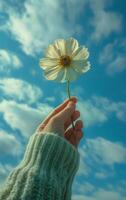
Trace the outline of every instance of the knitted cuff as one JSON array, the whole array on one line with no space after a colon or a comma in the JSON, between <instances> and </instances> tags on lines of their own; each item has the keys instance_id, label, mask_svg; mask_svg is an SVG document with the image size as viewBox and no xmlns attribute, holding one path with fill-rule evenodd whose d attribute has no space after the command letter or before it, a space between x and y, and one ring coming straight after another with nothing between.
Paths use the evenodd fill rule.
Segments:
<instances>
[{"instance_id":1,"label":"knitted cuff","mask_svg":"<svg viewBox=\"0 0 126 200\"><path fill-rule=\"evenodd\" d=\"M9 200L15 200L19 199L26 200L41 200L39 199L47 200L45 199L51 200L58 199L56 200L67 199L71 199L71 188L74 176L78 168L79 164L79 154L77 149L63 138L59 136L54 133L35 133L29 139L23 159L17 167L13 171L9 176L7 180L5 185L0 193L0 200L8 199Z\"/></svg>"},{"instance_id":2,"label":"knitted cuff","mask_svg":"<svg viewBox=\"0 0 126 200\"><path fill-rule=\"evenodd\" d=\"M66 177L70 176L74 174L75 174L78 169L79 165L79 158L80 158L78 150L71 144L65 139L52 132L48 132L50 133L37 133L33 134L30 138L25 152L24 157L20 165L32 167L38 168L37 171L42 172L40 171L45 171L49 172L51 170L55 171L57 174L59 176L65 173L66 173Z\"/></svg>"}]
</instances>

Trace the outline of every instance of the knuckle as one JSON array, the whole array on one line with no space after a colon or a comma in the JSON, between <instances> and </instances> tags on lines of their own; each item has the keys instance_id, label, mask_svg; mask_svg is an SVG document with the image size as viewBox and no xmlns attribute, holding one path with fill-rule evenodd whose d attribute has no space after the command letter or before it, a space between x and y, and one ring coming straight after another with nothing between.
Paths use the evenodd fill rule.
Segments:
<instances>
[{"instance_id":1,"label":"knuckle","mask_svg":"<svg viewBox=\"0 0 126 200\"><path fill-rule=\"evenodd\" d=\"M72 109L69 107L68 107L64 110L67 112L71 112Z\"/></svg>"},{"instance_id":2,"label":"knuckle","mask_svg":"<svg viewBox=\"0 0 126 200\"><path fill-rule=\"evenodd\" d=\"M74 111L74 107L68 107L70 106L66 107L65 111L66 109L66 112L73 112Z\"/></svg>"}]
</instances>

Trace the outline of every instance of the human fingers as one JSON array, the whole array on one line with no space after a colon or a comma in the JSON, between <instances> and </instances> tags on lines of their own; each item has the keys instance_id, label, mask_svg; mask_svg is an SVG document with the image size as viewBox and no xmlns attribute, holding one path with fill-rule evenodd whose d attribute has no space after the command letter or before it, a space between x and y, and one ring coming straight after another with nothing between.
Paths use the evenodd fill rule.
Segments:
<instances>
[{"instance_id":1,"label":"human fingers","mask_svg":"<svg viewBox=\"0 0 126 200\"><path fill-rule=\"evenodd\" d=\"M71 128L67 129L64 133L64 137L70 140L72 137L75 141L78 140L76 141L80 140L83 134L81 129L83 128L83 124L82 120L78 120L77 122L76 120L75 127L74 131L73 128ZM80 136L79 134L80 132Z\"/></svg>"},{"instance_id":2,"label":"human fingers","mask_svg":"<svg viewBox=\"0 0 126 200\"><path fill-rule=\"evenodd\" d=\"M66 131L64 132L64 136L66 136L67 135L68 137L71 137L71 135L69 135L69 133L71 133L72 134L74 131L77 132L77 131L80 131L83 128L83 123L82 120L77 120L75 124L75 129L73 130L73 128L72 127L66 130ZM70 132L69 132L70 131ZM68 135L67 134L68 134Z\"/></svg>"},{"instance_id":3,"label":"human fingers","mask_svg":"<svg viewBox=\"0 0 126 200\"><path fill-rule=\"evenodd\" d=\"M53 117L67 106L68 102L71 101L75 103L77 102L77 98L73 96L74 97L70 97L72 98L66 100L52 111L47 117L46 119L45 117L45 119L42 123L39 128L39 131L41 131L47 124L52 117Z\"/></svg>"},{"instance_id":4,"label":"human fingers","mask_svg":"<svg viewBox=\"0 0 126 200\"><path fill-rule=\"evenodd\" d=\"M76 120L75 129L76 131L82 129L83 128L83 124L82 120L78 120L77 122Z\"/></svg>"},{"instance_id":5,"label":"human fingers","mask_svg":"<svg viewBox=\"0 0 126 200\"><path fill-rule=\"evenodd\" d=\"M64 125L68 119L70 119L72 115L75 110L76 105L75 104L75 103L71 101L69 102L68 102L67 106L62 110L60 111L62 112L60 112L54 116L55 120L57 120L57 124L60 120L60 123L61 121L64 127Z\"/></svg>"},{"instance_id":6,"label":"human fingers","mask_svg":"<svg viewBox=\"0 0 126 200\"><path fill-rule=\"evenodd\" d=\"M69 142L76 147L78 147L80 141L83 136L83 133L81 129L76 131L77 130L74 130L71 128L67 130L64 135L65 139Z\"/></svg>"},{"instance_id":7,"label":"human fingers","mask_svg":"<svg viewBox=\"0 0 126 200\"><path fill-rule=\"evenodd\" d=\"M65 130L71 125L72 121L73 121L77 120L80 116L80 112L77 110L75 110L72 115L71 118L67 119L69 120L65 122L67 123L64 124L64 128Z\"/></svg>"},{"instance_id":8,"label":"human fingers","mask_svg":"<svg viewBox=\"0 0 126 200\"><path fill-rule=\"evenodd\" d=\"M84 135L82 131L83 130L79 130L74 133L75 135L76 133L76 144L75 144L76 146L77 148L79 144L81 139L82 139L83 135Z\"/></svg>"}]
</instances>

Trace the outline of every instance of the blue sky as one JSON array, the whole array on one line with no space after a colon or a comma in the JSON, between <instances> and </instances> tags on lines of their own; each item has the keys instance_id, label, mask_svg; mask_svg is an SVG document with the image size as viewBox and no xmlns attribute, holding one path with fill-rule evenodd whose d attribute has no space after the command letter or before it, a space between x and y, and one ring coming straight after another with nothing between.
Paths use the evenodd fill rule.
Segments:
<instances>
[{"instance_id":1,"label":"blue sky","mask_svg":"<svg viewBox=\"0 0 126 200\"><path fill-rule=\"evenodd\" d=\"M22 1L2 0L0 4L0 103L0 183L2 184L9 173L20 161L23 155L28 138L33 134L37 126L51 110L64 100L67 96L66 91L66 85L50 81L45 80L42 71L38 65L39 59L43 56L45 48L56 39L73 37L77 39L81 45L88 47L90 54L91 70L87 73L80 76L79 79L71 84L71 94L78 97L78 101L77 106L81 113L81 118L84 122L84 129L85 137L81 141L79 148L81 158L80 167L77 173L72 189L73 193L72 200L109 200L125 200L126 192L125 190L126 186L126 89L125 85L126 75L126 29L125 25L126 11L125 9L126 5L125 1L109 0L62 0L64 1L56 0L26 0Z\"/></svg>"}]
</instances>

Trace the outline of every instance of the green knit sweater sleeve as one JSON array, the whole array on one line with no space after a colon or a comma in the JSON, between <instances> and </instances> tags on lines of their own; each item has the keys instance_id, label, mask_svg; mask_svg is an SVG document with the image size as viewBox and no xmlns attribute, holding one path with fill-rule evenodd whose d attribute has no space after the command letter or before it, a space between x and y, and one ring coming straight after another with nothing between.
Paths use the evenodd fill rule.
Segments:
<instances>
[{"instance_id":1,"label":"green knit sweater sleeve","mask_svg":"<svg viewBox=\"0 0 126 200\"><path fill-rule=\"evenodd\" d=\"M31 136L28 142L23 159L15 169L10 173L3 186L0 193L0 200L71 200L71 193L72 183L79 166L79 162L80 158L78 150L71 144L68 141L54 133L49 133L45 133L41 134L36 133Z\"/></svg>"}]
</instances>

